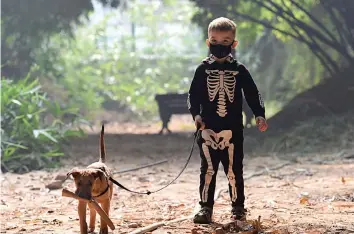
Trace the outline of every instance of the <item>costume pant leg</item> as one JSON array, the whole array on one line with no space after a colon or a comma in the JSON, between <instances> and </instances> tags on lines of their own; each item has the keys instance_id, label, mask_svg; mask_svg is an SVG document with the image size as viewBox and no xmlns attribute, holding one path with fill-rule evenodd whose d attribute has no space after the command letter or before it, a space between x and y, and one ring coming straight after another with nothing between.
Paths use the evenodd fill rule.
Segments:
<instances>
[{"instance_id":1,"label":"costume pant leg","mask_svg":"<svg viewBox=\"0 0 354 234\"><path fill-rule=\"evenodd\" d=\"M227 149L227 154L223 154L223 156L221 159L222 165L223 163L224 170L229 182L229 192L231 201L233 206L239 206L243 207L245 199L244 191L243 168L243 156L244 158L243 149L243 130L237 131L232 131L232 137L230 145Z\"/></svg>"},{"instance_id":2,"label":"costume pant leg","mask_svg":"<svg viewBox=\"0 0 354 234\"><path fill-rule=\"evenodd\" d=\"M203 130L199 139L198 140L198 144L200 151L201 160L200 177L200 184L199 188L200 196L200 204L202 207L205 206L212 208L214 204L214 197L216 182L216 177L220 160L220 152L217 148L217 144L210 138L210 134L214 131L208 129Z\"/></svg>"}]
</instances>

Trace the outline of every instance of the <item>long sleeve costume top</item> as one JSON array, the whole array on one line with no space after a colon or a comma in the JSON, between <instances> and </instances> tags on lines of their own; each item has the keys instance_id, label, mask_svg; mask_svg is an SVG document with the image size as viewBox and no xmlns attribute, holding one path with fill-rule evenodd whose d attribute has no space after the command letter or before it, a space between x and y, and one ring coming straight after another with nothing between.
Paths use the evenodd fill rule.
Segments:
<instances>
[{"instance_id":1,"label":"long sleeve costume top","mask_svg":"<svg viewBox=\"0 0 354 234\"><path fill-rule=\"evenodd\" d=\"M229 55L224 63L217 63L212 55L205 59L196 69L188 94L188 107L193 119L199 114L202 118L206 128L218 131L229 129L232 130L243 129L242 103L243 99L242 94L242 89L245 98L255 117L261 117L265 118L265 110L263 100L253 79L246 67Z\"/></svg>"}]
</instances>

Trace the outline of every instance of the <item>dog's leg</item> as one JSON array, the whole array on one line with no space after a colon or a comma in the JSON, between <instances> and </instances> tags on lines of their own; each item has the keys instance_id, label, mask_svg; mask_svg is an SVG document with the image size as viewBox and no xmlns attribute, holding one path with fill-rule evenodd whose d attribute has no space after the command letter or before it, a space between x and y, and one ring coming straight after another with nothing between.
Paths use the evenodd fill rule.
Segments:
<instances>
[{"instance_id":1,"label":"dog's leg","mask_svg":"<svg viewBox=\"0 0 354 234\"><path fill-rule=\"evenodd\" d=\"M93 206L89 203L90 213L89 231L91 233L92 231L93 233L95 229L96 213L97 213Z\"/></svg>"},{"instance_id":2,"label":"dog's leg","mask_svg":"<svg viewBox=\"0 0 354 234\"><path fill-rule=\"evenodd\" d=\"M78 206L78 212L80 224L80 233L83 234L87 234L88 232L86 220L86 213L87 203L85 202L79 201Z\"/></svg>"},{"instance_id":3,"label":"dog's leg","mask_svg":"<svg viewBox=\"0 0 354 234\"><path fill-rule=\"evenodd\" d=\"M164 127L163 129L162 127L158 134L161 135L163 134Z\"/></svg>"},{"instance_id":4,"label":"dog's leg","mask_svg":"<svg viewBox=\"0 0 354 234\"><path fill-rule=\"evenodd\" d=\"M100 221L101 225L100 229L100 233L98 234L108 234L108 228L107 224L101 216ZM107 216L109 217L110 201L110 199L106 199L108 200L103 201L101 204L102 209L106 212Z\"/></svg>"}]
</instances>

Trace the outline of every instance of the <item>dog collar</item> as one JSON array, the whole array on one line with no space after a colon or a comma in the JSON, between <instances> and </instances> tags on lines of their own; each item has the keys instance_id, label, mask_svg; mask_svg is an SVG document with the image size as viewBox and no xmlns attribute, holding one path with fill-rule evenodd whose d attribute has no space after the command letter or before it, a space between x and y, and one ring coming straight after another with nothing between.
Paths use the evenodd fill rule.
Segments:
<instances>
[{"instance_id":1,"label":"dog collar","mask_svg":"<svg viewBox=\"0 0 354 234\"><path fill-rule=\"evenodd\" d=\"M96 196L92 196L95 198L99 197L103 195L107 192L109 188L109 184L107 182L107 187L106 188L103 192Z\"/></svg>"}]
</instances>

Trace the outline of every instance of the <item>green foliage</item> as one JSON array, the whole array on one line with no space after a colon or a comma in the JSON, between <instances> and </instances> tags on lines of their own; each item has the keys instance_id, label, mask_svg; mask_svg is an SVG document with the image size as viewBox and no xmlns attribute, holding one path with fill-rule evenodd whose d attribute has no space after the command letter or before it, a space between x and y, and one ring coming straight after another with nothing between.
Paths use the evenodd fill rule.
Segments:
<instances>
[{"instance_id":1,"label":"green foliage","mask_svg":"<svg viewBox=\"0 0 354 234\"><path fill-rule=\"evenodd\" d=\"M57 157L64 155L61 146L64 141L74 137L79 137L84 135L83 130L73 130L71 124L66 124L62 122L63 116L67 114L77 113L75 109L67 110L63 109L56 103L50 102L47 98L46 93L42 92L41 87L37 79L33 80L29 76L17 82L6 79L1 79L1 153L2 157L1 164L2 169L7 171L24 172L31 170L41 169L46 166L55 166L58 162ZM53 120L45 124L44 118L50 115Z\"/></svg>"},{"instance_id":2,"label":"green foliage","mask_svg":"<svg viewBox=\"0 0 354 234\"><path fill-rule=\"evenodd\" d=\"M116 101L121 105L127 106L141 118L150 118L157 115L157 106L154 100L155 94L170 92L186 92L194 72L195 67L206 54L206 46L202 48L204 44L197 26L189 23L196 8L185 2L171 1L165 5L156 3L136 4L129 6L127 10L128 17L117 10L112 12L96 23L77 28L73 40L62 34L55 35L36 53L37 63L42 68L43 76L50 74L54 82L64 88L67 95L61 102L70 107L79 107L85 114L92 114L100 108L103 101L110 100ZM121 29L125 26L117 24L115 20L124 17L124 22L130 21L136 29L134 34Z\"/></svg>"},{"instance_id":3,"label":"green foliage","mask_svg":"<svg viewBox=\"0 0 354 234\"><path fill-rule=\"evenodd\" d=\"M3 0L1 3L1 55L2 72L7 77L20 78L26 75L32 65L33 61L32 53L34 49L40 47L43 41L54 33L65 32L71 33L74 25L80 23L80 17L87 16L89 12L93 10L93 4L91 0L76 0L74 4L72 0L33 0L29 1L15 0ZM105 6L116 7L120 4L120 0L97 0Z\"/></svg>"},{"instance_id":4,"label":"green foliage","mask_svg":"<svg viewBox=\"0 0 354 234\"><path fill-rule=\"evenodd\" d=\"M324 68L316 57L301 43L292 41L287 42L283 42L278 39L267 30L266 30L263 36L258 39L254 44L254 45L246 49L242 49L241 57L242 61L250 68L251 73L255 80L266 101L273 101L278 102L277 106L283 106L296 95L316 85L322 80L324 73Z\"/></svg>"},{"instance_id":5,"label":"green foliage","mask_svg":"<svg viewBox=\"0 0 354 234\"><path fill-rule=\"evenodd\" d=\"M44 77L42 82L51 82L46 88L53 95L51 98L59 101L61 106L68 108L78 108L81 114L90 117L100 106L103 100L99 92L105 90L105 86L102 77L105 70L110 69L110 61L104 60L101 64L99 61L102 57L98 50L94 47L94 43L90 43L90 39L85 39L84 35L79 39L80 43L73 39L60 34L52 37L49 44L43 46L41 50L37 52L36 61L40 68L41 76ZM53 94L54 89L59 89L61 91L57 94ZM103 70L98 68L103 66Z\"/></svg>"}]
</instances>

